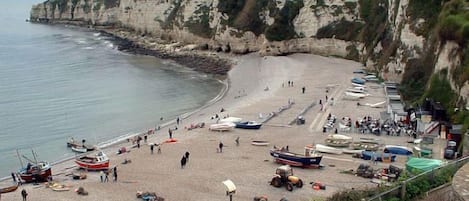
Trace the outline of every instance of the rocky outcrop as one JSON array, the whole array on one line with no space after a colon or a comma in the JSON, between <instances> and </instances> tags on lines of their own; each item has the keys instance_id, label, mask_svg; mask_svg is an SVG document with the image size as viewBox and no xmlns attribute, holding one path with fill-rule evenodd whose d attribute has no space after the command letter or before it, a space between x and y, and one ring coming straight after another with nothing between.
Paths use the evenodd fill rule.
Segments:
<instances>
[{"instance_id":1,"label":"rocky outcrop","mask_svg":"<svg viewBox=\"0 0 469 201\"><path fill-rule=\"evenodd\" d=\"M436 0L420 5L421 1L399 0L233 0L84 0L50 0L32 7L30 21L78 23L93 26L110 26L128 29L138 35L163 39L162 43L172 43L193 44L217 51L227 51L240 54L251 52L259 52L264 55L281 55L300 52L342 57L362 62L366 67L379 73L385 80L401 82L409 69L418 68L415 64L425 59L432 66L430 72L461 65L462 59L460 43L442 43L431 33L437 13L432 13L429 4L441 10L444 1ZM469 93L469 85L467 81L463 84L452 81L453 89L465 99ZM431 53L435 59L427 59Z\"/></svg>"}]
</instances>

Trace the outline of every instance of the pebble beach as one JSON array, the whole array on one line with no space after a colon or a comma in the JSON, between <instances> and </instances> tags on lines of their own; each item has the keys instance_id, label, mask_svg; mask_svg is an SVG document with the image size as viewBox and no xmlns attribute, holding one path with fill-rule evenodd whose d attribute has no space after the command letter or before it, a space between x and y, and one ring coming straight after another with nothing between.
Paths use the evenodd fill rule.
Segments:
<instances>
[{"instance_id":1,"label":"pebble beach","mask_svg":"<svg viewBox=\"0 0 469 201\"><path fill-rule=\"evenodd\" d=\"M270 200L279 200L283 197L297 201L324 200L336 192L347 189L377 187L371 180L340 172L356 168L361 163L372 163L346 154L338 155L324 154L321 169L311 169L293 168L294 174L303 180L305 185L290 192L283 188L276 188L268 184L279 164L275 163L268 152L274 145L278 147L289 146L290 151L304 154L304 147L309 144L323 143L327 136L334 132L323 133L322 129L329 113L339 118L350 117L352 122L365 116L380 118L380 114L385 108L372 108L363 105L385 101L384 90L380 84L371 84L369 90L370 96L357 101L343 100L345 90L351 86L350 80L357 75L352 72L363 67L359 63L343 59L306 54L295 54L287 56L259 56L257 53L234 57L235 64L229 72L226 80L227 90L220 99L186 116L181 116L181 122L176 126L176 121L148 136L148 140L138 148L132 148L131 142L125 142L108 147L103 150L110 158L112 167L117 166L118 178L116 182L101 183L99 172L87 172L87 178L83 180L74 180L68 175L79 171L71 160L52 166L54 181L70 187L70 191L54 192L43 184L36 185L28 184L20 186L16 192L1 195L2 201L21 200L21 190L25 188L28 193L28 200L45 201L105 200L118 201L141 200L135 197L138 191L154 192L169 201L181 201L202 200L207 201L230 200L226 195L226 189L222 182L228 179L233 181L237 189L232 200L251 200L256 196L265 195ZM208 126L216 122L213 116L226 117L239 117L245 120L262 121L272 113L276 114L258 130L248 130L236 129L225 132L208 131ZM360 134L353 130L349 132L338 132L350 136L357 140L361 137L377 137L385 144L408 146L409 136L375 136L371 134ZM149 143L161 144L161 153L151 154ZM185 152L190 152L190 158L185 167L181 169L180 160ZM269 146L251 146L251 140L264 140L270 142ZM325 190L314 190L309 182L320 182L327 186ZM172 135L178 142L164 143L168 138L168 128L176 128ZM301 112L306 121L304 125L291 124ZM77 195L73 190L81 186L90 193L86 196ZM404 167L406 157L398 156L394 165ZM121 147L129 147L130 152L117 155L117 150ZM205 128L186 129L201 122L205 124ZM220 142L224 144L223 152L218 154L217 149ZM289 103L293 103L290 108L277 112ZM390 164L380 163L374 166L385 167ZM11 180L1 182L2 186L7 186ZM131 163L121 164L126 160L131 160ZM288 80L293 82L293 86L287 84ZM239 145L235 142L239 136ZM304 86L305 93L301 93ZM320 99L323 106L319 105ZM362 106L357 106L358 101Z\"/></svg>"}]
</instances>

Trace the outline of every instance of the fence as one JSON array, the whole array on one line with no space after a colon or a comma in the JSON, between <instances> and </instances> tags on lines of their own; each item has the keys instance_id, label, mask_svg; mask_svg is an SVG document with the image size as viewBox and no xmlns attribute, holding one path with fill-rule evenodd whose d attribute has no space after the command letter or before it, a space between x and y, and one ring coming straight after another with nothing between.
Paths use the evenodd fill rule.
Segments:
<instances>
[{"instance_id":1,"label":"fence","mask_svg":"<svg viewBox=\"0 0 469 201\"><path fill-rule=\"evenodd\" d=\"M439 167L419 174L407 179L396 186L392 187L389 189L367 199L369 201L375 201L398 200L411 200L434 188L438 187L445 184L449 182L448 179L451 179L460 167L462 167L465 163L469 161L469 156L451 162Z\"/></svg>"}]
</instances>

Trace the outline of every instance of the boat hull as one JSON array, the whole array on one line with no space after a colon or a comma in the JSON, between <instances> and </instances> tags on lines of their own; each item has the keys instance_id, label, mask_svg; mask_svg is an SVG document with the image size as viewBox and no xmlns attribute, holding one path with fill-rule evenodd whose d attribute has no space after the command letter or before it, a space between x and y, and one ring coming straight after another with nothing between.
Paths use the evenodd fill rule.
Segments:
<instances>
[{"instance_id":1,"label":"boat hull","mask_svg":"<svg viewBox=\"0 0 469 201\"><path fill-rule=\"evenodd\" d=\"M17 190L18 186L19 185L15 185L13 186L2 188L0 190L0 194L3 194L13 192Z\"/></svg>"},{"instance_id":2,"label":"boat hull","mask_svg":"<svg viewBox=\"0 0 469 201\"><path fill-rule=\"evenodd\" d=\"M109 169L109 161L107 161L99 163L89 163L81 161L78 159L74 161L76 162L75 163L81 168L89 170L104 170Z\"/></svg>"},{"instance_id":3,"label":"boat hull","mask_svg":"<svg viewBox=\"0 0 469 201\"><path fill-rule=\"evenodd\" d=\"M252 141L252 143L250 144L257 146L268 146L270 143L267 141Z\"/></svg>"},{"instance_id":4,"label":"boat hull","mask_svg":"<svg viewBox=\"0 0 469 201\"><path fill-rule=\"evenodd\" d=\"M305 156L289 152L287 152L276 150L270 150L270 155L274 158L277 163L294 166L297 167L306 167L304 168L313 167L319 167L322 157L322 155Z\"/></svg>"},{"instance_id":5,"label":"boat hull","mask_svg":"<svg viewBox=\"0 0 469 201\"><path fill-rule=\"evenodd\" d=\"M242 122L238 123L234 123L236 124L235 128L248 129L260 129L262 125L263 124L257 123L253 123Z\"/></svg>"},{"instance_id":6,"label":"boat hull","mask_svg":"<svg viewBox=\"0 0 469 201\"><path fill-rule=\"evenodd\" d=\"M47 168L49 169L41 170L39 174L28 173L26 170L22 171L19 172L20 177L22 180L23 181L27 183L32 182L40 182L47 181L48 177L52 175L52 173L51 168Z\"/></svg>"},{"instance_id":7,"label":"boat hull","mask_svg":"<svg viewBox=\"0 0 469 201\"><path fill-rule=\"evenodd\" d=\"M338 149L336 148L323 145L319 144L316 144L315 146L315 150L319 152L325 153L336 154L341 154L343 153L342 149Z\"/></svg>"}]
</instances>

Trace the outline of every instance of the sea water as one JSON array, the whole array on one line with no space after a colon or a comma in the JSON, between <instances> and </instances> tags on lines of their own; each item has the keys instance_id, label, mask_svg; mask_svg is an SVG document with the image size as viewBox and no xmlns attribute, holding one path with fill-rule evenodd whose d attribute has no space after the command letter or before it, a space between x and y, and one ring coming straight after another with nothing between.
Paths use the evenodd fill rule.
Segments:
<instances>
[{"instance_id":1,"label":"sea water","mask_svg":"<svg viewBox=\"0 0 469 201\"><path fill-rule=\"evenodd\" d=\"M16 150L32 159L31 148L35 151L39 159L51 162L75 155L65 145L70 136L80 141L85 138L88 144L101 144L123 136L146 131L187 112L195 110L205 104L217 95L224 86L210 76L196 72L172 62L151 57L134 55L120 52L110 39L94 31L82 28L25 23L27 16L9 12L0 15L0 101L0 178L21 167ZM0 6L4 7L9 2L17 3L11 0L1 1ZM19 9L29 15L30 4L25 11Z\"/></svg>"}]
</instances>

